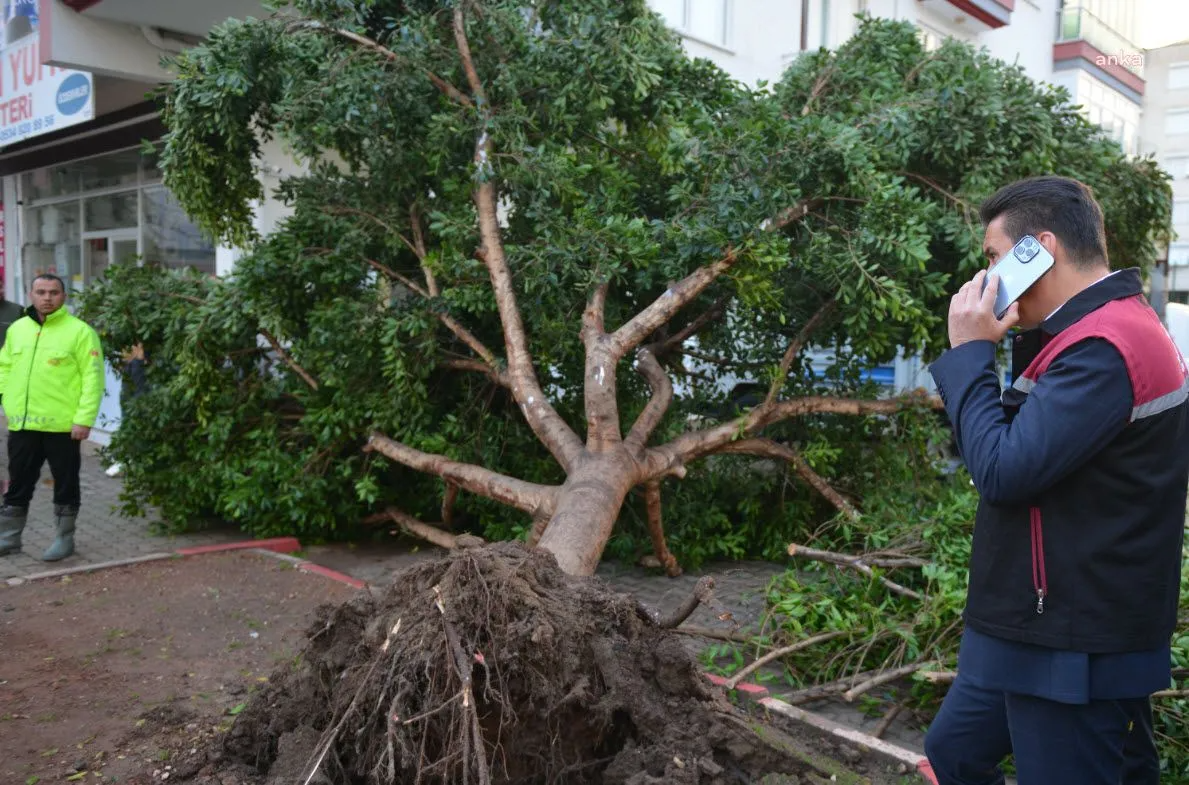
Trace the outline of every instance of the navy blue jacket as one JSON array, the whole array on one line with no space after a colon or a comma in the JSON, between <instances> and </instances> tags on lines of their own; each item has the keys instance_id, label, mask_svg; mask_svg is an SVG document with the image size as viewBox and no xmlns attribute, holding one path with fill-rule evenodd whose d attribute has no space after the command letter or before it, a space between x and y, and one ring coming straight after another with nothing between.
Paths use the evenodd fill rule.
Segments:
<instances>
[{"instance_id":1,"label":"navy blue jacket","mask_svg":"<svg viewBox=\"0 0 1189 785\"><path fill-rule=\"evenodd\" d=\"M1166 650L1176 620L1186 489L1189 484L1189 403L1186 369L1178 351L1142 297L1139 273L1127 270L1103 280L1073 298L1037 330L1014 337L1015 384L1002 395L994 367L995 347L989 342L972 342L945 353L931 369L954 427L956 441L981 497L975 529L966 625L983 636L1033 647L1092 655L1152 654ZM1160 681L1168 685L1166 657Z\"/></svg>"}]
</instances>

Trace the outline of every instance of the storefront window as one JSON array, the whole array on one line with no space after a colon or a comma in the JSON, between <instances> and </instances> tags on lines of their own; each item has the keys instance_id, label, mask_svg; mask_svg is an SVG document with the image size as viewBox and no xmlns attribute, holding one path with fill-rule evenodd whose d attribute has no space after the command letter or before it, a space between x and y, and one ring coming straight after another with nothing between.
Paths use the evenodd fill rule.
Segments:
<instances>
[{"instance_id":1,"label":"storefront window","mask_svg":"<svg viewBox=\"0 0 1189 785\"><path fill-rule=\"evenodd\" d=\"M138 198L137 191L89 198L85 200L85 231L89 233L97 231L121 228L130 228L135 229L138 225Z\"/></svg>"},{"instance_id":2,"label":"storefront window","mask_svg":"<svg viewBox=\"0 0 1189 785\"><path fill-rule=\"evenodd\" d=\"M78 202L67 202L62 204L31 209L26 212L26 243L23 250L23 262L24 280L29 283L38 275L49 273L57 275L73 286L81 279L81 250Z\"/></svg>"},{"instance_id":3,"label":"storefront window","mask_svg":"<svg viewBox=\"0 0 1189 785\"><path fill-rule=\"evenodd\" d=\"M82 162L80 166L83 191L90 191L121 187L136 187L139 183L140 154L135 149L95 158Z\"/></svg>"},{"instance_id":4,"label":"storefront window","mask_svg":"<svg viewBox=\"0 0 1189 785\"><path fill-rule=\"evenodd\" d=\"M60 275L72 289L81 290L98 279L110 264L139 260L172 268L193 267L213 275L216 269L214 244L203 236L162 184L155 156L144 157L138 148L29 172L20 177L24 230L20 288L42 272Z\"/></svg>"},{"instance_id":5,"label":"storefront window","mask_svg":"<svg viewBox=\"0 0 1189 785\"><path fill-rule=\"evenodd\" d=\"M163 186L143 190L144 223L143 227L144 249L144 261L173 268L193 267L212 275L216 272L215 247L190 220L169 192Z\"/></svg>"}]
</instances>

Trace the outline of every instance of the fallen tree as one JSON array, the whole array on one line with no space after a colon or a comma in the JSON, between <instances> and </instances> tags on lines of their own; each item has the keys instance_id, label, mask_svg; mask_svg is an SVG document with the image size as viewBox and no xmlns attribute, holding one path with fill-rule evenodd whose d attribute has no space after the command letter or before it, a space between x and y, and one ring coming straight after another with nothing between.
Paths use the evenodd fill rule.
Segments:
<instances>
[{"instance_id":1,"label":"fallen tree","mask_svg":"<svg viewBox=\"0 0 1189 785\"><path fill-rule=\"evenodd\" d=\"M767 92L744 89L706 61L692 61L642 0L327 3L305 0L293 15L226 25L177 61L179 76L164 95L167 134L159 154L167 185L203 229L246 250L233 277L219 282L119 271L91 302L113 352L138 339L157 360L155 396L134 408L113 452L125 455L130 493L179 515L200 509L259 528L281 525L320 535L392 506L418 517L463 508L490 519L502 505L522 515L514 532L551 553L573 575L593 572L631 493L640 492L657 560L673 574L681 568L666 544L661 498L700 461L754 458L783 461L834 510L854 519L859 509L831 484L829 476L862 473L825 450L833 433L876 439L891 415L935 400L877 398L857 380L861 363L890 359L902 345L930 352L940 345L948 290L982 265L976 203L1000 183L1051 170L1077 176L1095 186L1107 212L1112 258L1145 265L1168 218L1166 177L1150 162L1127 159L1055 92L955 42L926 53L908 24L868 21L839 51L806 54ZM298 161L279 187L289 213L267 237L256 234L252 206L265 195L256 172L263 143L282 140ZM717 418L729 379L744 376L764 388L753 405ZM810 345L834 348L841 358L824 380L806 359ZM407 522L400 529L441 542L449 541Z\"/></svg>"}]
</instances>

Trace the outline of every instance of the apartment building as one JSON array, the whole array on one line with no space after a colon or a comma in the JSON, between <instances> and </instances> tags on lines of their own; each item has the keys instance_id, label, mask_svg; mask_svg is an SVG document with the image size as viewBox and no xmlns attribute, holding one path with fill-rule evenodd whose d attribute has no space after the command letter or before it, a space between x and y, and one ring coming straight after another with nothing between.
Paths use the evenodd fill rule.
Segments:
<instances>
[{"instance_id":1,"label":"apartment building","mask_svg":"<svg viewBox=\"0 0 1189 785\"><path fill-rule=\"evenodd\" d=\"M1151 89L1146 99L1141 127L1142 153L1154 155L1162 167L1172 175L1173 205L1173 228L1177 235L1167 250L1165 261L1153 286L1163 285L1163 300L1170 303L1189 304L1189 40L1145 52L1145 68Z\"/></svg>"},{"instance_id":2,"label":"apartment building","mask_svg":"<svg viewBox=\"0 0 1189 785\"><path fill-rule=\"evenodd\" d=\"M927 47L934 48L948 37L984 47L996 58L1020 65L1031 78L1067 88L1074 103L1082 105L1089 119L1107 129L1128 152L1137 153L1139 124L1145 89L1143 53L1135 43L1138 3L1133 0L803 0L799 3L782 0L649 0L680 34L690 56L707 57L743 83L774 82L801 52L838 46L855 34L857 13L914 23Z\"/></svg>"}]
</instances>

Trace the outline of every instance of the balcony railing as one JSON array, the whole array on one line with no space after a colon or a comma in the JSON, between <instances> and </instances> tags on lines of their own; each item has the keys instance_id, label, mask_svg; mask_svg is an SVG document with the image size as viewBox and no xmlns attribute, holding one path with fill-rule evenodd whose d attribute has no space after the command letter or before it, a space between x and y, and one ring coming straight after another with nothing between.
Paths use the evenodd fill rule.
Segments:
<instances>
[{"instance_id":1,"label":"balcony railing","mask_svg":"<svg viewBox=\"0 0 1189 785\"><path fill-rule=\"evenodd\" d=\"M1084 41L1094 47L1106 57L1106 62L1119 65L1143 79L1143 51L1137 46L1086 9L1075 6L1061 9L1058 42Z\"/></svg>"}]
</instances>

